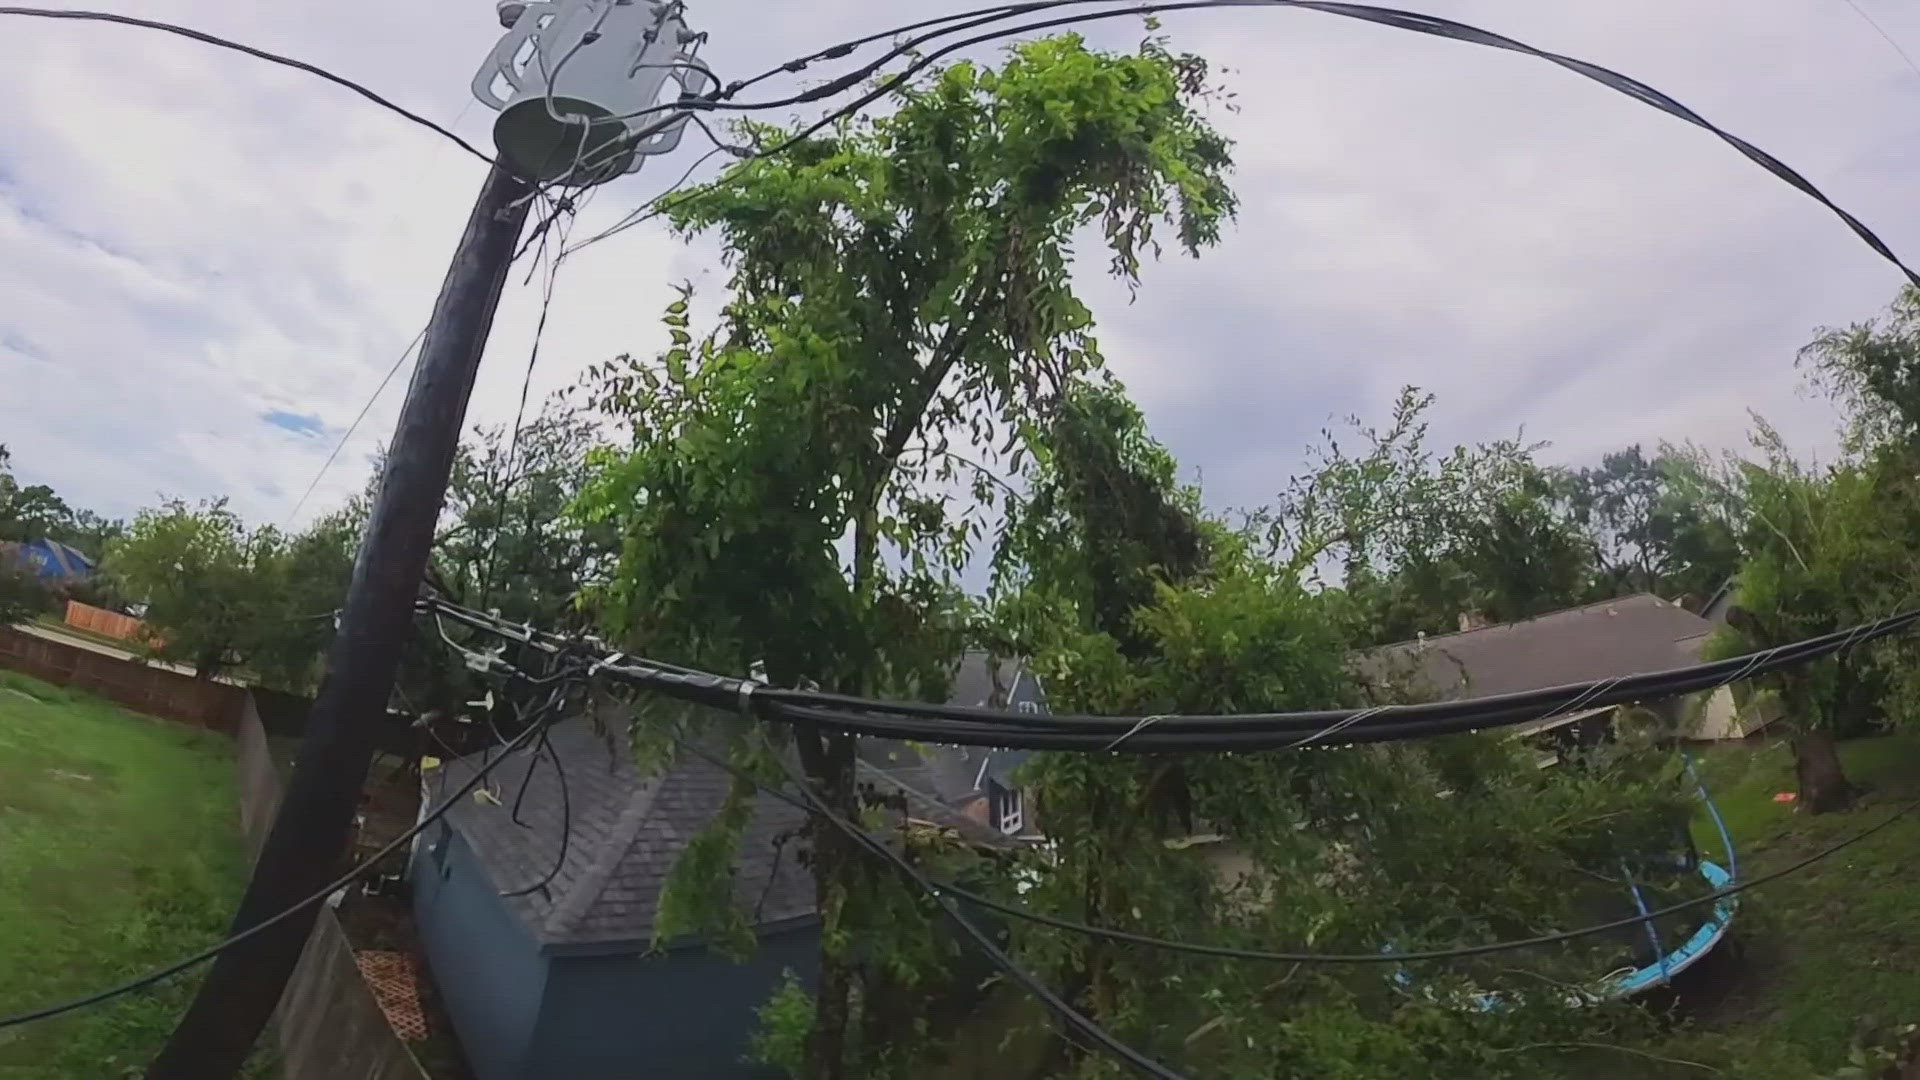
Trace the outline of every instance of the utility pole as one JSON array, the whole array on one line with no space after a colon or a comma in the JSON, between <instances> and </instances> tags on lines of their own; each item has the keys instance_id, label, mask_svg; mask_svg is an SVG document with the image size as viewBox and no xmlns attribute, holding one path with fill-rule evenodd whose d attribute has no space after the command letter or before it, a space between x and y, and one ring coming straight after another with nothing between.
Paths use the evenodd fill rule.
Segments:
<instances>
[{"instance_id":1,"label":"utility pole","mask_svg":"<svg viewBox=\"0 0 1920 1080\"><path fill-rule=\"evenodd\" d=\"M443 282L393 439L322 680L287 790L231 925L236 934L295 907L337 876L409 628L481 356L538 182L575 186L598 183L637 168L642 156L673 148L681 127L647 114L670 79L686 94L705 92L713 81L692 62L699 40L679 21L680 4L643 5L629 0L500 1L498 11L507 32L473 84L476 95L503 112L494 130L501 161L489 170ZM312 904L218 955L188 1010L145 1074L147 1080L227 1080L237 1074L272 1015L310 935L320 904Z\"/></svg>"},{"instance_id":2,"label":"utility pole","mask_svg":"<svg viewBox=\"0 0 1920 1080\"><path fill-rule=\"evenodd\" d=\"M288 786L232 925L235 933L286 910L336 877L404 646L480 358L530 204L532 187L495 165L486 178L440 293L392 442L327 664ZM146 1073L147 1080L212 1080L235 1075L273 1012L314 924L319 905L313 905L217 957L185 1016Z\"/></svg>"}]
</instances>

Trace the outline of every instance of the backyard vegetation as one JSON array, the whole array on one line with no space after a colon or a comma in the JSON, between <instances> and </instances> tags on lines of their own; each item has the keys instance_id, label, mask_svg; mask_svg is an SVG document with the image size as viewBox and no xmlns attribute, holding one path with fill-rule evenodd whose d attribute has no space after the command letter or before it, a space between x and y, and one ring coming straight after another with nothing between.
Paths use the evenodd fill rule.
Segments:
<instances>
[{"instance_id":1,"label":"backyard vegetation","mask_svg":"<svg viewBox=\"0 0 1920 1080\"><path fill-rule=\"evenodd\" d=\"M0 920L0 1014L35 1007L96 990L195 951L222 935L244 874L231 753L221 736L138 716L92 696L66 690L0 670ZM0 1077L12 1080L118 1077L139 1067L165 1036L186 1000L190 979L64 1017L0 1033Z\"/></svg>"},{"instance_id":2,"label":"backyard vegetation","mask_svg":"<svg viewBox=\"0 0 1920 1080\"><path fill-rule=\"evenodd\" d=\"M1749 895L1736 922L1730 950L1711 958L1682 983L1690 1018L1667 1047L1676 1057L1722 1063L1728 1075L1756 1080L1899 1076L1885 1071L1908 1038L1898 1030L1920 1020L1920 894L1911 881L1911 855L1920 845L1920 814L1906 816L1850 848ZM1792 758L1772 744L1717 747L1704 762L1706 775L1738 844L1741 877L1751 878L1796 861L1889 817L1920 794L1920 738L1897 734L1841 742L1840 756L1850 778L1863 792L1856 810L1815 816L1774 800L1774 794L1795 790ZM1720 851L1718 833L1703 819L1694 823L1697 843L1708 858ZM1843 1073L1848 1056L1865 1063L1865 1072ZM1695 1069L1674 1071L1671 1075L1706 1075Z\"/></svg>"}]
</instances>

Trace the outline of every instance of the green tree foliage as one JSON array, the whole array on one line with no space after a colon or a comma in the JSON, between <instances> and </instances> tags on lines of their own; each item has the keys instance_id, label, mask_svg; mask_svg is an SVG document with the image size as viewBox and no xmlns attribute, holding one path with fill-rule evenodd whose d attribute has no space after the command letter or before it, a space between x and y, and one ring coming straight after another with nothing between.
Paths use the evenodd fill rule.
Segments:
<instances>
[{"instance_id":1,"label":"green tree foliage","mask_svg":"<svg viewBox=\"0 0 1920 1080\"><path fill-rule=\"evenodd\" d=\"M1074 382L1034 447L1033 467L1025 471L1027 498L1010 506L994 559L995 591L1004 600L1001 621L1006 634L1021 636L1025 613L1053 622L1061 605L1084 608L1082 623L1112 635L1123 655L1139 656L1147 646L1133 620L1133 612L1153 602L1158 581L1189 581L1207 569L1219 540L1200 514L1197 492L1177 484L1175 459L1146 434L1144 418L1116 381L1083 378Z\"/></svg>"},{"instance_id":2,"label":"green tree foliage","mask_svg":"<svg viewBox=\"0 0 1920 1080\"><path fill-rule=\"evenodd\" d=\"M1670 760L1633 744L1585 753L1569 769L1544 774L1524 748L1471 736L1409 746L1229 755L1040 754L1024 767L1050 847L1004 887L1023 904L1090 923L1158 936L1268 947L1284 942L1349 952L1483 940L1588 918L1586 903L1624 898L1623 864L1637 863L1637 881L1693 892L1699 883L1645 864L1644 855L1671 850L1688 808ZM1235 712L1357 704L1363 693L1348 660L1351 639L1370 634L1340 594L1307 589L1303 573L1325 548L1289 545L1292 559L1270 563L1249 535L1204 519L1196 492L1176 484L1171 460L1115 385L1079 387L1025 475L1035 497L1021 508L1001 547L995 609L1006 644L1025 652L1059 711L1143 714ZM1540 1076L1528 1047L1559 1038L1605 1039L1646 1025L1633 1009L1569 1010L1556 986L1586 984L1621 961L1618 942L1582 947L1556 958L1521 957L1410 970L1401 984L1390 970L1291 969L1126 947L1022 923L1013 928L1017 947L1107 1027L1182 1073L1229 1076ZM1381 485L1419 485L1421 473L1340 460ZM1117 1075L1111 1061L1067 1055L1055 1071L1080 1076ZM1506 995L1510 1005L1494 1015L1463 1004L1482 992ZM1285 536L1329 536L1326 523L1292 521ZM1317 487L1329 500L1356 494L1358 484ZM1353 502L1355 521L1372 509Z\"/></svg>"},{"instance_id":3,"label":"green tree foliage","mask_svg":"<svg viewBox=\"0 0 1920 1080\"><path fill-rule=\"evenodd\" d=\"M24 568L11 563L4 551L0 551L0 627L26 621L51 612L55 604L55 594L36 575Z\"/></svg>"},{"instance_id":4,"label":"green tree foliage","mask_svg":"<svg viewBox=\"0 0 1920 1080\"><path fill-rule=\"evenodd\" d=\"M1719 654L1736 654L1783 645L1871 620L1913 602L1914 540L1920 521L1911 472L1897 467L1898 458L1851 459L1823 468L1796 461L1775 429L1761 422L1754 437L1757 459L1731 461L1723 470L1722 486L1744 511L1746 560L1741 567L1734 610L1714 647ZM1801 804L1816 812L1849 806L1852 793L1834 748L1835 737L1861 733L1879 714L1886 690L1885 668L1863 649L1787 670L1768 680L1779 695L1785 721L1793 731Z\"/></svg>"},{"instance_id":5,"label":"green tree foliage","mask_svg":"<svg viewBox=\"0 0 1920 1080\"><path fill-rule=\"evenodd\" d=\"M28 541L59 534L73 522L73 510L46 485L21 485L12 473L10 452L4 444L0 444L0 541Z\"/></svg>"},{"instance_id":6,"label":"green tree foliage","mask_svg":"<svg viewBox=\"0 0 1920 1080\"><path fill-rule=\"evenodd\" d=\"M70 545L97 562L103 555L107 544L124 530L124 521L106 518L88 509L73 509L47 485L21 485L12 472L10 451L5 444L0 444L0 542L21 542L48 538Z\"/></svg>"},{"instance_id":7,"label":"green tree foliage","mask_svg":"<svg viewBox=\"0 0 1920 1080\"><path fill-rule=\"evenodd\" d=\"M1843 328L1822 328L1800 354L1799 363L1808 369L1815 384L1825 390L1848 412L1850 441L1857 450L1893 445L1920 452L1920 289L1910 285L1902 289L1881 319L1859 322Z\"/></svg>"},{"instance_id":8,"label":"green tree foliage","mask_svg":"<svg viewBox=\"0 0 1920 1080\"><path fill-rule=\"evenodd\" d=\"M630 445L597 458L598 476L581 500L590 521L616 528L622 544L605 599L609 624L630 646L667 659L739 671L760 660L778 683L812 679L836 690L938 697L961 646L965 607L956 583L999 499L995 463L1025 449L1072 377L1099 364L1089 313L1070 288L1069 245L1086 229L1098 232L1114 273L1130 283L1163 226L1190 252L1213 242L1234 201L1226 186L1227 146L1197 111L1210 92L1205 63L1150 42L1133 54L1097 53L1072 36L1017 45L998 70L958 63L901 92L893 111L852 121L777 156L743 161L720 182L675 201L670 215L683 233L717 233L733 273L718 330L695 341L684 298L665 315L671 346L654 363L624 357L598 371L604 405L626 428ZM915 1017L898 1012L919 975L899 964L855 964L852 942L891 931L902 956L917 929L890 879L881 881L830 826L816 822L811 849L825 924L822 976L807 1046L808 1076L881 1075L907 1067ZM852 739L799 733L797 751L811 778L842 812L855 809Z\"/></svg>"},{"instance_id":9,"label":"green tree foliage","mask_svg":"<svg viewBox=\"0 0 1920 1080\"><path fill-rule=\"evenodd\" d=\"M1462 617L1496 622L1513 621L1580 602L1589 593L1593 545L1576 522L1563 478L1534 459L1539 445L1507 440L1457 448L1440 457L1427 446L1425 414L1434 398L1409 386L1401 392L1386 428L1365 427L1357 418L1349 421L1362 446L1352 452L1332 430L1313 451L1313 471L1295 480L1267 521L1270 543L1281 561L1304 568L1330 565L1338 570L1338 581L1379 642L1453 631Z\"/></svg>"},{"instance_id":10,"label":"green tree foliage","mask_svg":"<svg viewBox=\"0 0 1920 1080\"><path fill-rule=\"evenodd\" d=\"M250 530L222 499L196 505L174 500L140 512L126 534L110 546L106 568L125 595L146 606L142 617L156 636L148 645L154 655L192 665L203 679L240 664L259 679L302 690L315 679L320 654L332 631L330 613L342 603L358 525L346 514L323 519L303 534L290 537L269 526Z\"/></svg>"},{"instance_id":11,"label":"green tree foliage","mask_svg":"<svg viewBox=\"0 0 1920 1080\"><path fill-rule=\"evenodd\" d=\"M1599 466L1572 470L1566 477L1576 518L1593 539L1595 593L1598 599L1646 591L1672 599L1690 598L1697 607L1731 578L1739 563L1738 524L1723 513L1719 500L1702 497L1697 452L1664 444L1650 457L1636 444L1604 456Z\"/></svg>"},{"instance_id":12,"label":"green tree foliage","mask_svg":"<svg viewBox=\"0 0 1920 1080\"><path fill-rule=\"evenodd\" d=\"M601 579L617 544L608 526L587 526L568 513L590 475L589 455L600 439L591 416L563 395L553 398L515 434L507 427L478 428L460 447L451 474L443 520L433 549L437 579L460 601L479 608L499 610L506 618L549 626L578 625L582 594Z\"/></svg>"}]
</instances>

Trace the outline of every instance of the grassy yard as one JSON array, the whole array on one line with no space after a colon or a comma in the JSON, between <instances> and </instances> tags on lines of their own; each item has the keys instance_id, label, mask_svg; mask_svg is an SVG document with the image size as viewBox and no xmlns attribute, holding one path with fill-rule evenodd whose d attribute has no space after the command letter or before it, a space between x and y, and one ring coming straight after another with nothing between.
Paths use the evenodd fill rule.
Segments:
<instances>
[{"instance_id":1,"label":"grassy yard","mask_svg":"<svg viewBox=\"0 0 1920 1080\"><path fill-rule=\"evenodd\" d=\"M1678 1008L1689 1017L1661 1049L1677 1057L1710 1064L1744 1080L1804 1080L1836 1074L1862 1031L1920 1022L1920 894L1910 870L1920 850L1920 810L1838 854L1746 895L1729 948L1688 974ZM1880 821L1920 794L1920 738L1887 736L1843 743L1842 753L1850 778L1867 790L1856 810L1814 817L1772 800L1775 793L1794 790L1790 755L1779 745L1737 745L1715 748L1703 762L1704 773L1736 839L1742 878L1786 865ZM1703 819L1694 825L1702 854L1718 858L1719 834ZM1657 1075L1704 1077L1698 1068Z\"/></svg>"},{"instance_id":2,"label":"grassy yard","mask_svg":"<svg viewBox=\"0 0 1920 1080\"><path fill-rule=\"evenodd\" d=\"M127 978L209 944L222 934L244 875L231 753L222 737L134 715L103 701L0 670L0 1014L65 999ZM190 977L107 1005L0 1033L0 1080L54 1080L119 1077L141 1064L167 1033L191 989Z\"/></svg>"}]
</instances>

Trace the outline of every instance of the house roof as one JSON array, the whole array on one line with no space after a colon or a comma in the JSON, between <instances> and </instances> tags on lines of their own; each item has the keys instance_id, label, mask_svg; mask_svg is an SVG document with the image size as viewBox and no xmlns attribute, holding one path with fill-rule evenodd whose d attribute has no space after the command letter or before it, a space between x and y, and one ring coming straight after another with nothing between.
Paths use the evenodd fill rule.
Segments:
<instances>
[{"instance_id":1,"label":"house roof","mask_svg":"<svg viewBox=\"0 0 1920 1080\"><path fill-rule=\"evenodd\" d=\"M496 889L513 892L539 880L551 870L565 836L565 860L545 891L506 899L544 949L574 952L612 951L646 947L651 942L662 888L687 843L715 819L726 799L732 775L695 755L685 753L658 775L643 775L626 743L624 714L605 715L600 726L585 716L556 722L547 737L565 772L565 791L551 761L525 753L489 774L489 789L498 801L465 797L445 819L467 839ZM814 878L801 862L803 811L764 792L757 797L733 859L734 900L760 928L811 916L816 911ZM862 761L857 781L903 799L908 817L950 829L976 844L1007 846L999 832L964 816L936 796L923 764L900 761L895 769ZM431 796L458 786L493 756L488 752L456 759L429 776Z\"/></svg>"},{"instance_id":2,"label":"house roof","mask_svg":"<svg viewBox=\"0 0 1920 1080\"><path fill-rule=\"evenodd\" d=\"M33 565L36 571L45 577L85 577L93 574L94 562L78 549L50 538L42 538L11 546L13 558L24 559Z\"/></svg>"},{"instance_id":3,"label":"house roof","mask_svg":"<svg viewBox=\"0 0 1920 1080\"><path fill-rule=\"evenodd\" d=\"M1005 787L1013 787L1012 773L1031 756L1031 751L917 743L871 738L861 742L861 758L875 768L890 772L953 807L983 794L988 778ZM960 706L1001 708L1025 702L1042 709L1044 700L1038 680L1015 659L994 659L983 651L966 652L954 671L948 703Z\"/></svg>"},{"instance_id":4,"label":"house roof","mask_svg":"<svg viewBox=\"0 0 1920 1080\"><path fill-rule=\"evenodd\" d=\"M446 818L468 841L496 888L509 892L533 883L551 870L564 834L567 854L546 891L506 899L543 947L625 947L650 943L661 890L673 865L690 840L717 816L732 780L723 769L687 754L656 776L642 776L627 746L623 721L599 729L585 716L554 723L547 736L566 773L566 794L552 764L528 753L490 773L489 787L499 801L463 798ZM753 924L764 927L814 912L814 882L798 861L802 812L764 794L758 798L735 854L734 901L753 913ZM472 755L446 764L430 782L438 792L464 783L489 755Z\"/></svg>"},{"instance_id":5,"label":"house roof","mask_svg":"<svg viewBox=\"0 0 1920 1080\"><path fill-rule=\"evenodd\" d=\"M1696 663L1713 623L1652 594L1637 594L1595 604L1553 612L1527 620L1385 646L1366 653L1361 666L1373 676L1406 683L1413 692L1439 700L1541 689L1586 681L1666 670Z\"/></svg>"},{"instance_id":6,"label":"house roof","mask_svg":"<svg viewBox=\"0 0 1920 1080\"><path fill-rule=\"evenodd\" d=\"M1738 582L1738 575L1729 577L1705 602L1701 607L1700 615L1709 621L1717 624L1725 622L1727 610L1731 607Z\"/></svg>"}]
</instances>

